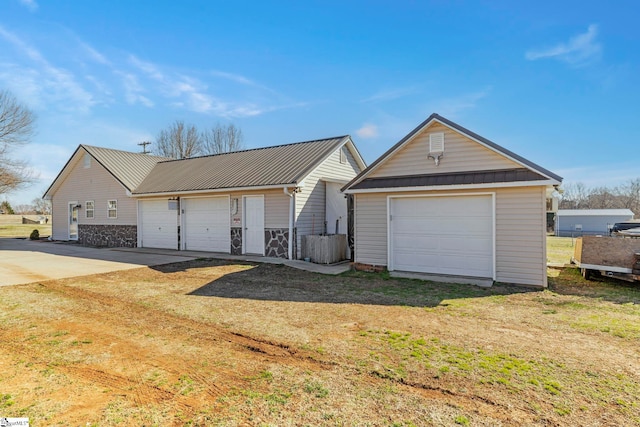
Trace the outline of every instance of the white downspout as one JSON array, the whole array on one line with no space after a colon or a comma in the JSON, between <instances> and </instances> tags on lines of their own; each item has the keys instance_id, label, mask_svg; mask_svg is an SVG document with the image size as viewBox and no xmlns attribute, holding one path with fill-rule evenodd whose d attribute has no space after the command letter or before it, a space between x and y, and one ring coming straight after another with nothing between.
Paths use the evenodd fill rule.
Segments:
<instances>
[{"instance_id":1,"label":"white downspout","mask_svg":"<svg viewBox=\"0 0 640 427\"><path fill-rule=\"evenodd\" d=\"M293 232L295 209L295 199L294 201L295 187L290 194L287 187L283 187L284 194L290 197L289 222L289 230L288 253L288 259L293 260Z\"/></svg>"}]
</instances>

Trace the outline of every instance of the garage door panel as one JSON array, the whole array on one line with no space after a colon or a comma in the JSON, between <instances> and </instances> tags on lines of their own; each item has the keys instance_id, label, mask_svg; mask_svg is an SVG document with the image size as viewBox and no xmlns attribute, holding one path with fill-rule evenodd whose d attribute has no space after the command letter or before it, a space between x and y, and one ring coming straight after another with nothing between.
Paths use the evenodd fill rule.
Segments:
<instances>
[{"instance_id":1,"label":"garage door panel","mask_svg":"<svg viewBox=\"0 0 640 427\"><path fill-rule=\"evenodd\" d=\"M170 209L168 200L149 200L140 202L141 241L141 246L151 248L178 249L177 226L177 209Z\"/></svg>"},{"instance_id":2,"label":"garage door panel","mask_svg":"<svg viewBox=\"0 0 640 427\"><path fill-rule=\"evenodd\" d=\"M211 198L203 198L183 199L184 213L184 229L185 249L190 250L221 252L230 253L229 202L228 197L213 197Z\"/></svg>"},{"instance_id":3,"label":"garage door panel","mask_svg":"<svg viewBox=\"0 0 640 427\"><path fill-rule=\"evenodd\" d=\"M399 198L391 200L391 246L390 263L394 270L422 272L427 273L489 277L493 277L493 205L491 196L480 196Z\"/></svg>"}]
</instances>

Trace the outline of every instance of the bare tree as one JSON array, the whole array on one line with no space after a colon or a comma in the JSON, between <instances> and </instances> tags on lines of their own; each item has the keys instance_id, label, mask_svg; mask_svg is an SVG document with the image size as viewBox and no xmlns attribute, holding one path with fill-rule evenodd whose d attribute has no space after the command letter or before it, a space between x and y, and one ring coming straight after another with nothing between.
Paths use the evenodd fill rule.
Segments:
<instances>
[{"instance_id":1,"label":"bare tree","mask_svg":"<svg viewBox=\"0 0 640 427\"><path fill-rule=\"evenodd\" d=\"M244 147L244 139L242 130L233 124L223 125L218 124L210 129L202 132L203 150L205 154L216 154L242 150Z\"/></svg>"},{"instance_id":2,"label":"bare tree","mask_svg":"<svg viewBox=\"0 0 640 427\"><path fill-rule=\"evenodd\" d=\"M569 183L563 186L562 198L559 205L559 209L585 209L588 199L589 191L583 183L577 182L579 183Z\"/></svg>"},{"instance_id":3,"label":"bare tree","mask_svg":"<svg viewBox=\"0 0 640 427\"><path fill-rule=\"evenodd\" d=\"M22 214L22 215L34 213L35 211L34 207L32 205L26 204L19 204L14 206L14 210L16 214Z\"/></svg>"},{"instance_id":4,"label":"bare tree","mask_svg":"<svg viewBox=\"0 0 640 427\"><path fill-rule=\"evenodd\" d=\"M16 189L31 182L34 177L32 172L28 168L26 162L12 157L12 152L18 147L28 143L34 131L35 116L33 112L18 102L14 96L9 92L5 90L0 90L0 195Z\"/></svg>"},{"instance_id":5,"label":"bare tree","mask_svg":"<svg viewBox=\"0 0 640 427\"><path fill-rule=\"evenodd\" d=\"M176 120L173 124L160 132L156 140L156 154L167 157L171 157L177 159L187 158L196 156L202 154L202 141L199 133L197 129L194 125L187 125L182 121Z\"/></svg>"},{"instance_id":6,"label":"bare tree","mask_svg":"<svg viewBox=\"0 0 640 427\"><path fill-rule=\"evenodd\" d=\"M628 180L625 184L615 187L603 187L587 188L584 184L580 183L573 184L571 183L565 185L560 204L560 209L617 209L628 208L637 215L640 215L640 178Z\"/></svg>"},{"instance_id":7,"label":"bare tree","mask_svg":"<svg viewBox=\"0 0 640 427\"><path fill-rule=\"evenodd\" d=\"M40 198L35 198L32 200L32 204L36 213L36 214L47 215L51 214L51 201Z\"/></svg>"}]
</instances>

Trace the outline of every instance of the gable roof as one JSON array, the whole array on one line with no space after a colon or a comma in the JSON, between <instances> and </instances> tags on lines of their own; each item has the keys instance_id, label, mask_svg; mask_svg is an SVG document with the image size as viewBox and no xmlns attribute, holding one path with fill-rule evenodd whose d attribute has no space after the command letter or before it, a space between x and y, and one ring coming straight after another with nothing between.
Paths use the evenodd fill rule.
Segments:
<instances>
[{"instance_id":1,"label":"gable roof","mask_svg":"<svg viewBox=\"0 0 640 427\"><path fill-rule=\"evenodd\" d=\"M349 183L343 187L341 191L374 188L374 179L367 179L368 184L362 183L371 173L384 163L396 152L407 144L424 129L436 122L458 132L491 150L506 157L524 167L515 170L513 176L518 178L528 176L536 180L550 180L559 184L563 181L561 177L546 169L469 130L433 112L428 118L409 133L359 174ZM417 185L421 186L428 185L455 185L460 178L457 174L448 174L450 179L440 179L435 181L426 174ZM377 188L384 188L388 183L390 187L401 186L398 182L393 182L389 180L404 178L402 177L391 177L386 179L376 178ZM465 184L477 183L477 177L468 177L464 179ZM483 171L481 180L488 178L487 171ZM496 183L505 181L492 181ZM473 175L473 170L468 172ZM503 177L505 175L495 175Z\"/></svg>"},{"instance_id":2,"label":"gable roof","mask_svg":"<svg viewBox=\"0 0 640 427\"><path fill-rule=\"evenodd\" d=\"M299 185L305 177L341 146L347 145L360 167L364 169L365 165L350 137L346 135L337 137L295 143L185 159L169 161L158 163L135 190L133 195L149 195L167 193L194 192L224 189L294 185Z\"/></svg>"},{"instance_id":3,"label":"gable roof","mask_svg":"<svg viewBox=\"0 0 640 427\"><path fill-rule=\"evenodd\" d=\"M168 158L107 148L80 144L42 197L47 197L54 193L64 180L70 171L68 166L78 160L84 151L88 153L96 162L102 166L127 190L131 192L142 182L144 178L153 168L158 162L169 160Z\"/></svg>"}]
</instances>

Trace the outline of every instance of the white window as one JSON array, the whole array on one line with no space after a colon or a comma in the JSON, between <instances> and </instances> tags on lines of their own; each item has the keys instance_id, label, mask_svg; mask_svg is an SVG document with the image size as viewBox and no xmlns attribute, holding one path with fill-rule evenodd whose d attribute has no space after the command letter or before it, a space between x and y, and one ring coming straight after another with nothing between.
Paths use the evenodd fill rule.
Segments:
<instances>
[{"instance_id":1,"label":"white window","mask_svg":"<svg viewBox=\"0 0 640 427\"><path fill-rule=\"evenodd\" d=\"M117 200L109 200L108 203L108 213L107 217L110 218L117 218Z\"/></svg>"},{"instance_id":2,"label":"white window","mask_svg":"<svg viewBox=\"0 0 640 427\"><path fill-rule=\"evenodd\" d=\"M85 217L89 219L95 218L94 217L94 201L86 201L85 204Z\"/></svg>"},{"instance_id":3,"label":"white window","mask_svg":"<svg viewBox=\"0 0 640 427\"><path fill-rule=\"evenodd\" d=\"M342 148L340 150L340 163L342 164L346 164L347 161L346 156L345 150L346 149Z\"/></svg>"},{"instance_id":4,"label":"white window","mask_svg":"<svg viewBox=\"0 0 640 427\"><path fill-rule=\"evenodd\" d=\"M582 231L582 224L575 224L575 231Z\"/></svg>"}]
</instances>

